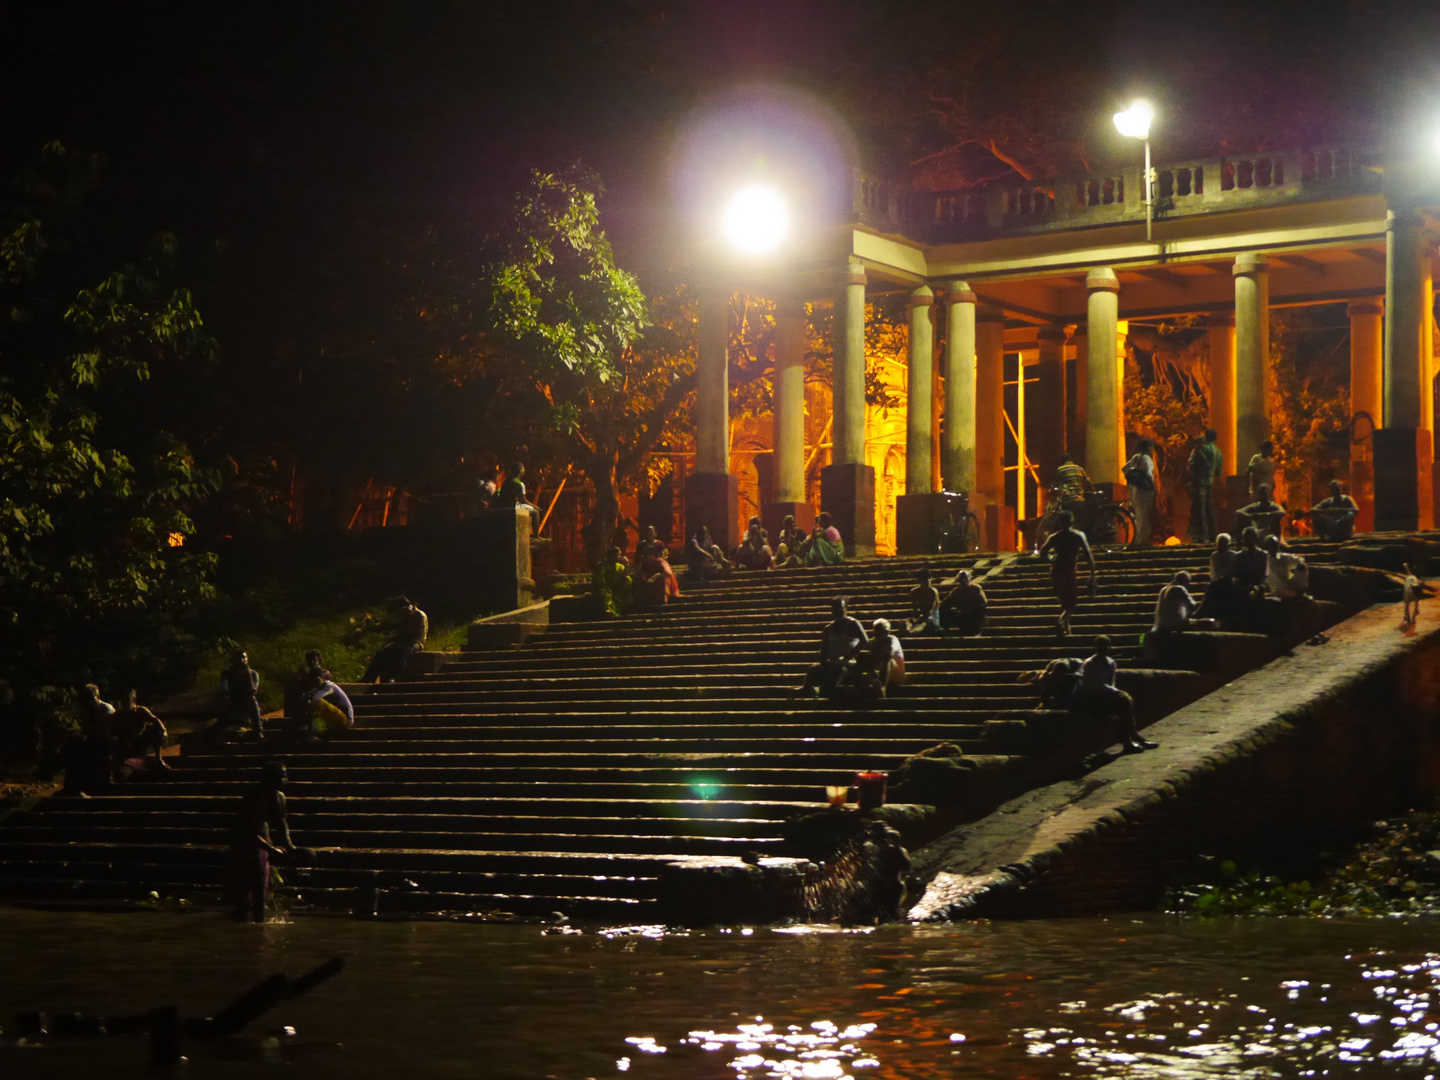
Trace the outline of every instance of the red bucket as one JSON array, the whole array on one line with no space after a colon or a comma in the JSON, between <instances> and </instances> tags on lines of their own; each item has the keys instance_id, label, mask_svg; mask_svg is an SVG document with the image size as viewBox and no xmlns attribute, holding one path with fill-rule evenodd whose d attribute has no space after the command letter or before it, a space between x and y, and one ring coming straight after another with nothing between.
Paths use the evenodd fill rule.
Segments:
<instances>
[{"instance_id":1,"label":"red bucket","mask_svg":"<svg viewBox=\"0 0 1440 1080\"><path fill-rule=\"evenodd\" d=\"M855 785L857 789L857 806L862 810L877 808L885 804L887 774L882 772L860 772L855 775Z\"/></svg>"}]
</instances>

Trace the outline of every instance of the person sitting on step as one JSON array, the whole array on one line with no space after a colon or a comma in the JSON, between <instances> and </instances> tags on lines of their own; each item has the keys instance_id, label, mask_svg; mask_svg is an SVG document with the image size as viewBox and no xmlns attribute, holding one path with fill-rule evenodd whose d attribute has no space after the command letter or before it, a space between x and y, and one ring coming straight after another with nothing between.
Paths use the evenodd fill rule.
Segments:
<instances>
[{"instance_id":1,"label":"person sitting on step","mask_svg":"<svg viewBox=\"0 0 1440 1080\"><path fill-rule=\"evenodd\" d=\"M832 602L832 620L823 630L819 663L808 671L801 692L812 697L818 697L821 693L834 697L849 684L852 671L869 641L861 622L847 614L845 597L837 597Z\"/></svg>"},{"instance_id":2,"label":"person sitting on step","mask_svg":"<svg viewBox=\"0 0 1440 1080\"><path fill-rule=\"evenodd\" d=\"M222 672L220 679L221 707L221 721L225 726L243 728L248 724L254 737L258 739L263 737L263 725L258 699L259 673L249 667L247 650L238 649L233 652L231 666Z\"/></svg>"},{"instance_id":3,"label":"person sitting on step","mask_svg":"<svg viewBox=\"0 0 1440 1080\"><path fill-rule=\"evenodd\" d=\"M1038 677L1037 684L1041 693L1039 709L1068 710L1080 686L1083 666L1083 662L1078 657L1060 657L1050 661Z\"/></svg>"},{"instance_id":4,"label":"person sitting on step","mask_svg":"<svg viewBox=\"0 0 1440 1080\"><path fill-rule=\"evenodd\" d=\"M1356 518L1359 511L1358 505L1352 497L1345 493L1340 480L1332 479L1329 483L1329 497L1312 507L1309 513L1316 536L1321 540L1336 541L1348 541L1353 537Z\"/></svg>"},{"instance_id":5,"label":"person sitting on step","mask_svg":"<svg viewBox=\"0 0 1440 1080\"><path fill-rule=\"evenodd\" d=\"M1136 730L1134 720L1134 703L1130 695L1116 687L1117 663L1111 656L1112 643L1108 636L1103 635L1096 638L1093 655L1082 665L1080 683L1072 700L1072 710L1096 720L1116 719L1119 723L1121 739L1125 754L1155 748L1157 744L1143 738Z\"/></svg>"},{"instance_id":6,"label":"person sitting on step","mask_svg":"<svg viewBox=\"0 0 1440 1080\"><path fill-rule=\"evenodd\" d=\"M64 796L98 795L108 792L112 778L112 725L115 708L101 699L99 686L86 683L79 694L80 732L68 738L62 752L64 783L58 794Z\"/></svg>"},{"instance_id":7,"label":"person sitting on step","mask_svg":"<svg viewBox=\"0 0 1440 1080\"><path fill-rule=\"evenodd\" d=\"M733 573L734 565L727 559L719 546L713 543L707 527L701 526L691 537L686 547L688 576L695 580L711 580L729 577Z\"/></svg>"},{"instance_id":8,"label":"person sitting on step","mask_svg":"<svg viewBox=\"0 0 1440 1080\"><path fill-rule=\"evenodd\" d=\"M945 595L940 605L940 622L942 629L956 631L962 636L977 636L984 630L988 615L988 599L982 587L976 582L972 581L970 571L962 570L956 574L954 587Z\"/></svg>"},{"instance_id":9,"label":"person sitting on step","mask_svg":"<svg viewBox=\"0 0 1440 1080\"><path fill-rule=\"evenodd\" d=\"M905 624L906 633L910 635L935 634L940 632L940 595L931 582L931 569L927 565L917 572L918 584L909 594L910 617Z\"/></svg>"},{"instance_id":10,"label":"person sitting on step","mask_svg":"<svg viewBox=\"0 0 1440 1080\"><path fill-rule=\"evenodd\" d=\"M905 669L903 648L898 638L892 634L889 621L881 618L872 623L873 636L868 647L859 662L864 674L863 686L867 692L883 699L889 690L905 684Z\"/></svg>"},{"instance_id":11,"label":"person sitting on step","mask_svg":"<svg viewBox=\"0 0 1440 1080\"><path fill-rule=\"evenodd\" d=\"M311 649L305 654L305 665L295 677L287 694L286 714L307 741L316 741L322 732L352 728L354 724L354 711L352 703L342 688L334 682L331 672L323 667L320 650Z\"/></svg>"},{"instance_id":12,"label":"person sitting on step","mask_svg":"<svg viewBox=\"0 0 1440 1080\"><path fill-rule=\"evenodd\" d=\"M815 528L802 551L801 558L804 566L838 565L844 561L844 546L840 532L834 527L831 517L828 513L823 512L817 516Z\"/></svg>"},{"instance_id":13,"label":"person sitting on step","mask_svg":"<svg viewBox=\"0 0 1440 1080\"><path fill-rule=\"evenodd\" d=\"M1215 547L1210 557L1209 583L1196 613L1196 617L1214 619L1223 625L1231 623L1238 619L1243 598L1234 580L1233 571L1236 554L1230 534L1221 532L1215 539Z\"/></svg>"},{"instance_id":14,"label":"person sitting on step","mask_svg":"<svg viewBox=\"0 0 1440 1080\"><path fill-rule=\"evenodd\" d=\"M1180 632L1187 630L1212 630L1218 628L1218 623L1213 619L1196 617L1198 605L1189 592L1191 577L1187 571L1182 570L1175 573L1171 582L1162 588L1157 600L1151 632L1156 634Z\"/></svg>"},{"instance_id":15,"label":"person sitting on step","mask_svg":"<svg viewBox=\"0 0 1440 1080\"><path fill-rule=\"evenodd\" d=\"M1279 536L1285 511L1284 507L1272 500L1270 487L1261 483L1256 490L1256 500L1236 511L1235 518L1236 527L1243 529L1250 526L1255 527L1261 538L1268 536Z\"/></svg>"},{"instance_id":16,"label":"person sitting on step","mask_svg":"<svg viewBox=\"0 0 1440 1080\"><path fill-rule=\"evenodd\" d=\"M1281 550L1279 538L1274 536L1266 536L1261 545L1268 556L1267 588L1270 595L1282 600L1296 600L1304 597L1308 589L1308 566L1302 556Z\"/></svg>"},{"instance_id":17,"label":"person sitting on step","mask_svg":"<svg viewBox=\"0 0 1440 1080\"><path fill-rule=\"evenodd\" d=\"M630 608L633 583L630 568L618 546L612 545L607 550L605 555L597 565L592 575L592 588L604 614L611 616L624 615Z\"/></svg>"},{"instance_id":18,"label":"person sitting on step","mask_svg":"<svg viewBox=\"0 0 1440 1080\"><path fill-rule=\"evenodd\" d=\"M800 551L806 542L806 533L798 527L794 515L787 515L783 520L782 527L775 554L777 565L781 567L800 566Z\"/></svg>"},{"instance_id":19,"label":"person sitting on step","mask_svg":"<svg viewBox=\"0 0 1440 1080\"><path fill-rule=\"evenodd\" d=\"M122 696L120 708L116 710L111 720L113 754L117 763L133 757L144 758L148 755L153 755L155 767L164 770L170 767L163 759L162 749L168 744L168 733L162 721L148 708L138 705L136 690L130 689Z\"/></svg>"},{"instance_id":20,"label":"person sitting on step","mask_svg":"<svg viewBox=\"0 0 1440 1080\"><path fill-rule=\"evenodd\" d=\"M428 637L428 616L408 598L401 595L394 602L394 635L391 641L380 650L370 662L362 678L362 683L393 682L406 678L412 658L423 649Z\"/></svg>"},{"instance_id":21,"label":"person sitting on step","mask_svg":"<svg viewBox=\"0 0 1440 1080\"><path fill-rule=\"evenodd\" d=\"M646 525L637 546L637 558L635 571L636 597L644 606L651 607L660 606L681 595L678 580L669 562L669 551L665 544L659 540L654 525Z\"/></svg>"},{"instance_id":22,"label":"person sitting on step","mask_svg":"<svg viewBox=\"0 0 1440 1080\"><path fill-rule=\"evenodd\" d=\"M775 560L760 518L752 517L748 522L746 536L733 552L733 561L739 567L748 570L771 570L775 568Z\"/></svg>"}]
</instances>

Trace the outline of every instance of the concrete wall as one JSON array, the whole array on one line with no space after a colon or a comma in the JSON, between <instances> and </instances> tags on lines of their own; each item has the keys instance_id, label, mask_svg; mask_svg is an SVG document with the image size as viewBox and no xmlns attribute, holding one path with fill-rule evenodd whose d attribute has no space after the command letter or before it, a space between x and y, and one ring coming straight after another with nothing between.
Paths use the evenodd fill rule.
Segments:
<instances>
[{"instance_id":1,"label":"concrete wall","mask_svg":"<svg viewBox=\"0 0 1440 1080\"><path fill-rule=\"evenodd\" d=\"M1332 628L1326 645L1304 645L1147 728L1161 749L1116 760L1084 776L1027 793L982 821L961 827L916 853L911 878L912 920L1072 915L1152 907L1169 884L1195 872L1200 856L1218 856L1250 864L1303 866L1315 853L1355 840L1362 826L1420 796L1440 792L1440 614L1426 610L1414 631L1401 631L1399 605L1377 605Z\"/></svg>"}]
</instances>

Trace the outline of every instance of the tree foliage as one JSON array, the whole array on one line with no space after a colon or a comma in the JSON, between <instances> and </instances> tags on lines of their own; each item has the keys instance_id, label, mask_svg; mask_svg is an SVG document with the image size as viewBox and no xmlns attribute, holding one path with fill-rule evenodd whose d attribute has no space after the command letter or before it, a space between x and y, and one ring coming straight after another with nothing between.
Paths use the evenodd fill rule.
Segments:
<instances>
[{"instance_id":1,"label":"tree foliage","mask_svg":"<svg viewBox=\"0 0 1440 1080\"><path fill-rule=\"evenodd\" d=\"M190 509L218 487L218 473L198 466L185 444L159 427L147 385L177 365L205 359L213 349L188 291L165 284L164 271L174 248L166 236L145 257L111 263L104 244L89 232L84 214L87 193L95 182L95 165L51 144L39 169L22 181L0 224L0 479L0 691L11 714L30 717L64 697L74 682L138 668L156 639L176 633L173 616L208 596L212 558L184 545L194 532Z\"/></svg>"}]
</instances>

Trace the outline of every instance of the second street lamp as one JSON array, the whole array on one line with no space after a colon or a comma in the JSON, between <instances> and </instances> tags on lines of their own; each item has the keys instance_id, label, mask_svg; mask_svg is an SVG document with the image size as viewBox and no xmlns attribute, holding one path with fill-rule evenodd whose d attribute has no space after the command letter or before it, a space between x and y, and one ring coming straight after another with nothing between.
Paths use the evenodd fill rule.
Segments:
<instances>
[{"instance_id":1,"label":"second street lamp","mask_svg":"<svg viewBox=\"0 0 1440 1080\"><path fill-rule=\"evenodd\" d=\"M1144 200L1146 212L1146 239L1148 244L1152 239L1153 199L1153 182L1149 136L1150 127L1154 117L1153 106L1142 100L1136 100L1124 111L1114 114L1113 118L1117 129L1122 136L1137 138L1143 141L1145 157L1144 176Z\"/></svg>"}]
</instances>

